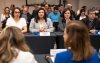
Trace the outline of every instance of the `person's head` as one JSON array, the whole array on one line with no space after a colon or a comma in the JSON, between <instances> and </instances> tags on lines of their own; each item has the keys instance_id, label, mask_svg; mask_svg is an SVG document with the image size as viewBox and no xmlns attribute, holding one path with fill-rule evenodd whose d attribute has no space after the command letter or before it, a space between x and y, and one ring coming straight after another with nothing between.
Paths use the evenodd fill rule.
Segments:
<instances>
[{"instance_id":1,"label":"person's head","mask_svg":"<svg viewBox=\"0 0 100 63\"><path fill-rule=\"evenodd\" d=\"M58 9L59 11L58 6L55 6L53 9L54 14L55 13L58 13Z\"/></svg>"},{"instance_id":2,"label":"person's head","mask_svg":"<svg viewBox=\"0 0 100 63\"><path fill-rule=\"evenodd\" d=\"M52 8L50 7L48 7L47 11L48 13L52 12Z\"/></svg>"},{"instance_id":3,"label":"person's head","mask_svg":"<svg viewBox=\"0 0 100 63\"><path fill-rule=\"evenodd\" d=\"M18 51L17 50L22 50L22 51L29 51L29 47L26 45L25 39L24 39L24 36L20 29L16 27L11 26L11 27L6 27L5 29L3 29L3 31L0 33L0 62L2 61L2 62L4 62L4 63L10 63L10 61L18 55ZM16 50L16 49L18 49Z\"/></svg>"},{"instance_id":4,"label":"person's head","mask_svg":"<svg viewBox=\"0 0 100 63\"><path fill-rule=\"evenodd\" d=\"M25 5L23 8L22 12L23 14L27 14L29 11L29 7Z\"/></svg>"},{"instance_id":5,"label":"person's head","mask_svg":"<svg viewBox=\"0 0 100 63\"><path fill-rule=\"evenodd\" d=\"M39 19L41 18L45 18L46 17L46 13L44 8L39 8L37 12L38 14L37 15Z\"/></svg>"},{"instance_id":6,"label":"person's head","mask_svg":"<svg viewBox=\"0 0 100 63\"><path fill-rule=\"evenodd\" d=\"M86 10L82 9L80 10L80 14L78 15L83 16L85 15L85 11Z\"/></svg>"},{"instance_id":7,"label":"person's head","mask_svg":"<svg viewBox=\"0 0 100 63\"><path fill-rule=\"evenodd\" d=\"M47 4L45 4L45 9L48 9L49 5Z\"/></svg>"},{"instance_id":8,"label":"person's head","mask_svg":"<svg viewBox=\"0 0 100 63\"><path fill-rule=\"evenodd\" d=\"M62 17L65 19L70 19L71 18L71 14L70 9L65 9L62 14Z\"/></svg>"},{"instance_id":9,"label":"person's head","mask_svg":"<svg viewBox=\"0 0 100 63\"><path fill-rule=\"evenodd\" d=\"M90 39L87 27L85 26L86 25L81 22L77 21L72 21L70 22L66 25L66 27L64 33L64 37L65 45L66 49L67 47L71 47L71 49L73 53L73 60L79 61L82 60L87 60L93 53L93 49L90 43Z\"/></svg>"},{"instance_id":10,"label":"person's head","mask_svg":"<svg viewBox=\"0 0 100 63\"><path fill-rule=\"evenodd\" d=\"M38 9L38 5L36 4L34 4L34 10L37 10Z\"/></svg>"},{"instance_id":11,"label":"person's head","mask_svg":"<svg viewBox=\"0 0 100 63\"><path fill-rule=\"evenodd\" d=\"M94 20L95 16L96 18L95 14L95 10L91 9L89 9L88 12L88 17L90 20Z\"/></svg>"},{"instance_id":12,"label":"person's head","mask_svg":"<svg viewBox=\"0 0 100 63\"><path fill-rule=\"evenodd\" d=\"M38 20L43 19L46 21L48 20L46 20L47 18L46 13L44 8L40 8L37 10L37 14L35 18L36 22L38 22Z\"/></svg>"},{"instance_id":13,"label":"person's head","mask_svg":"<svg viewBox=\"0 0 100 63\"><path fill-rule=\"evenodd\" d=\"M13 11L12 12L12 17L15 18L16 17L21 18L22 12L21 14L21 9L19 7L15 7Z\"/></svg>"},{"instance_id":14,"label":"person's head","mask_svg":"<svg viewBox=\"0 0 100 63\"><path fill-rule=\"evenodd\" d=\"M10 10L13 11L15 7L15 5L13 4L10 5Z\"/></svg>"},{"instance_id":15,"label":"person's head","mask_svg":"<svg viewBox=\"0 0 100 63\"><path fill-rule=\"evenodd\" d=\"M26 7L30 8L26 5L22 5L21 7L21 11L22 10Z\"/></svg>"},{"instance_id":16,"label":"person's head","mask_svg":"<svg viewBox=\"0 0 100 63\"><path fill-rule=\"evenodd\" d=\"M44 8L40 8L38 11L38 17L40 18L44 18L46 16L46 12L45 12Z\"/></svg>"},{"instance_id":17,"label":"person's head","mask_svg":"<svg viewBox=\"0 0 100 63\"><path fill-rule=\"evenodd\" d=\"M70 9L71 11L72 9L72 4L66 4L66 8Z\"/></svg>"},{"instance_id":18,"label":"person's head","mask_svg":"<svg viewBox=\"0 0 100 63\"><path fill-rule=\"evenodd\" d=\"M61 3L59 6L59 11L63 11L64 9L64 7Z\"/></svg>"},{"instance_id":19,"label":"person's head","mask_svg":"<svg viewBox=\"0 0 100 63\"><path fill-rule=\"evenodd\" d=\"M82 6L81 9L84 9L86 12L87 6Z\"/></svg>"},{"instance_id":20,"label":"person's head","mask_svg":"<svg viewBox=\"0 0 100 63\"><path fill-rule=\"evenodd\" d=\"M10 10L9 7L5 7L4 10L4 14L10 14Z\"/></svg>"}]
</instances>

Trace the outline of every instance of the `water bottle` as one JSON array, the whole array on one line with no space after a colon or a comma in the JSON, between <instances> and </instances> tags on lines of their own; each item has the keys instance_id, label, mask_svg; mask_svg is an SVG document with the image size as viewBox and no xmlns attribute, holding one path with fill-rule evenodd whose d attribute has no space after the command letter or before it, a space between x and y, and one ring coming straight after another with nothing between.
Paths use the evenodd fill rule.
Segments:
<instances>
[{"instance_id":1,"label":"water bottle","mask_svg":"<svg viewBox=\"0 0 100 63\"><path fill-rule=\"evenodd\" d=\"M95 35L98 35L98 32L100 31L96 30L95 33Z\"/></svg>"},{"instance_id":2,"label":"water bottle","mask_svg":"<svg viewBox=\"0 0 100 63\"><path fill-rule=\"evenodd\" d=\"M98 31L98 35L100 35L100 31Z\"/></svg>"},{"instance_id":3,"label":"water bottle","mask_svg":"<svg viewBox=\"0 0 100 63\"><path fill-rule=\"evenodd\" d=\"M39 32L33 32L34 36L39 36Z\"/></svg>"}]
</instances>

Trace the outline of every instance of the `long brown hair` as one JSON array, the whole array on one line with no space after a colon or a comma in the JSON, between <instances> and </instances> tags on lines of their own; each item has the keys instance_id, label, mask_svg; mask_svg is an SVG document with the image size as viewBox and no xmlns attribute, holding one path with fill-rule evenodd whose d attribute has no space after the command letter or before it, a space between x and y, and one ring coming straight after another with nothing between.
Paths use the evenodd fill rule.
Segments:
<instances>
[{"instance_id":1,"label":"long brown hair","mask_svg":"<svg viewBox=\"0 0 100 63\"><path fill-rule=\"evenodd\" d=\"M15 50L17 49L18 50L26 51L30 51L30 50L26 43L25 42L24 36L20 29L17 28L12 26L13 27L6 27L0 34L0 63L9 63L13 60L12 59L17 57L18 53L19 52Z\"/></svg>"},{"instance_id":2,"label":"long brown hair","mask_svg":"<svg viewBox=\"0 0 100 63\"><path fill-rule=\"evenodd\" d=\"M44 12L44 17L43 17L46 23L47 21L47 17L46 12L44 8L39 8L37 11L37 13L35 17L35 20L37 24L39 19L40 21L40 18L38 14L40 10L43 10Z\"/></svg>"},{"instance_id":3,"label":"long brown hair","mask_svg":"<svg viewBox=\"0 0 100 63\"><path fill-rule=\"evenodd\" d=\"M9 7L5 7L4 10L4 14L8 14L6 13L6 9L8 9L8 13L10 16L10 11Z\"/></svg>"},{"instance_id":4,"label":"long brown hair","mask_svg":"<svg viewBox=\"0 0 100 63\"><path fill-rule=\"evenodd\" d=\"M82 60L87 60L92 54L93 56L94 50L95 49L91 46L90 39L87 27L81 22L77 21L72 21L68 23L66 27L65 33L67 34L67 38L65 44L66 47L71 47L71 49L73 53L73 60L79 61Z\"/></svg>"},{"instance_id":5,"label":"long brown hair","mask_svg":"<svg viewBox=\"0 0 100 63\"><path fill-rule=\"evenodd\" d=\"M14 19L14 13L16 9L18 9L20 13L20 17L19 18L23 17L22 16L22 13L20 8L19 7L15 7L12 11L12 14L11 14Z\"/></svg>"}]
</instances>

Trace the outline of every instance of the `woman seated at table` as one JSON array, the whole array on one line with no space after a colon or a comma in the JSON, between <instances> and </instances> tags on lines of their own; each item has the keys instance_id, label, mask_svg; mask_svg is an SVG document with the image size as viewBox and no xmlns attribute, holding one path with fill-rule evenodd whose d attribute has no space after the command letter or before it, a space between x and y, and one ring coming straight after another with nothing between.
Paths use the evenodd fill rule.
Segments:
<instances>
[{"instance_id":1,"label":"woman seated at table","mask_svg":"<svg viewBox=\"0 0 100 63\"><path fill-rule=\"evenodd\" d=\"M21 18L21 12L20 8L16 7L12 12L12 17L10 18L8 18L6 25L7 26L13 26L17 27L22 30L23 34L25 32L27 32L27 27L26 20L23 18Z\"/></svg>"},{"instance_id":2,"label":"woman seated at table","mask_svg":"<svg viewBox=\"0 0 100 63\"><path fill-rule=\"evenodd\" d=\"M30 32L53 32L53 25L50 19L48 18L47 18L45 10L42 8L40 8L37 12L37 13L36 17L32 19L29 27Z\"/></svg>"},{"instance_id":3,"label":"woman seated at table","mask_svg":"<svg viewBox=\"0 0 100 63\"><path fill-rule=\"evenodd\" d=\"M100 63L100 58L98 53L92 46L90 42L90 39L87 27L81 22L77 21L73 21L68 23L64 32L64 37L65 45L67 49L68 50L57 54L55 60L55 62L53 63Z\"/></svg>"},{"instance_id":4,"label":"woman seated at table","mask_svg":"<svg viewBox=\"0 0 100 63\"><path fill-rule=\"evenodd\" d=\"M59 22L58 27L58 31L64 32L65 27L67 23L71 21L71 13L69 9L65 9L62 14L62 17Z\"/></svg>"},{"instance_id":5,"label":"woman seated at table","mask_svg":"<svg viewBox=\"0 0 100 63\"><path fill-rule=\"evenodd\" d=\"M0 34L0 63L37 63L37 62L34 57L34 55L31 55L33 54L29 52L30 50L28 46L25 41L24 36L20 29L16 27L10 26L12 27L7 27L3 29L3 30Z\"/></svg>"},{"instance_id":6,"label":"woman seated at table","mask_svg":"<svg viewBox=\"0 0 100 63\"><path fill-rule=\"evenodd\" d=\"M9 7L5 7L4 9L4 13L2 15L1 13L1 17L0 21L2 24L2 28L5 28L6 27L6 23L7 19L11 17L10 12L10 11Z\"/></svg>"},{"instance_id":7,"label":"woman seated at table","mask_svg":"<svg viewBox=\"0 0 100 63\"><path fill-rule=\"evenodd\" d=\"M80 20L80 21L85 18L87 17L86 14L86 13L85 9L81 9L79 15L76 16L76 20Z\"/></svg>"}]
</instances>

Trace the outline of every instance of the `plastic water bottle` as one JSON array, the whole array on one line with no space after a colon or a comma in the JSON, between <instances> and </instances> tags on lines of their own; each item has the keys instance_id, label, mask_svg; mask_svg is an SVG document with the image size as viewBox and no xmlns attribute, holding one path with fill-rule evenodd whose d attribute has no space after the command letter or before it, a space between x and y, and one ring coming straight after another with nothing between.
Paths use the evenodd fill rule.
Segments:
<instances>
[{"instance_id":1,"label":"plastic water bottle","mask_svg":"<svg viewBox=\"0 0 100 63\"><path fill-rule=\"evenodd\" d=\"M39 32L33 32L34 36L39 36Z\"/></svg>"}]
</instances>

